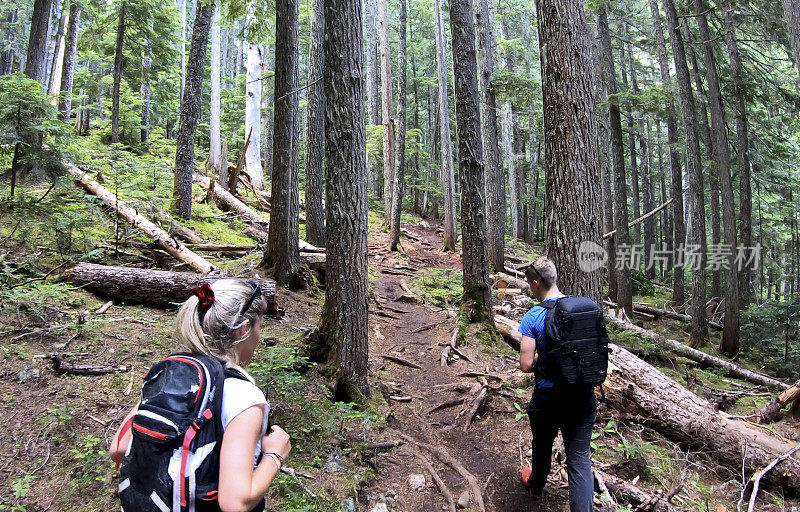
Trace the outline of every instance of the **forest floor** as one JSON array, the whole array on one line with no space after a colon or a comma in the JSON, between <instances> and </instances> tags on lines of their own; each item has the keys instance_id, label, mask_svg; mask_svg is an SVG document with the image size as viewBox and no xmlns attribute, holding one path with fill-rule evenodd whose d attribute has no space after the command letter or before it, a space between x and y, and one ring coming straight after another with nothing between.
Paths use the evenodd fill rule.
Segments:
<instances>
[{"instance_id":1,"label":"forest floor","mask_svg":"<svg viewBox=\"0 0 800 512\"><path fill-rule=\"evenodd\" d=\"M430 465L457 502L468 488L467 480L422 445L431 446L452 456L477 484L489 511L567 511L566 473L558 441L548 494L539 502L532 501L520 483L520 470L530 451L530 432L525 407L530 397L532 379L518 370L518 356L505 344L468 329L460 355L444 367L439 361L456 328L461 276L458 256L443 252L437 226L404 214L403 252L390 254L378 212L370 212L370 377L376 395L366 408L331 402L329 382L320 369L303 358L304 336L316 325L325 294L318 288L302 292L278 292L283 318L265 321L264 342L249 369L273 403L274 419L292 435L294 448L288 464L311 478L281 475L266 496L270 510L359 510L426 511L447 508L441 489L432 481ZM115 228L102 210L65 182L36 204L48 187L21 189L30 199L0 210L0 277L14 286L0 288L0 489L0 511L96 511L117 509L115 469L106 452L116 426L136 401L142 377L151 364L177 349L174 340L174 312L118 303L102 314L96 313L105 301L56 278L58 269L46 279L36 277L90 253L96 262L157 266L128 248L128 255L104 249ZM670 488L678 479L685 483L672 502L693 510L735 510L742 484L741 475L715 465L705 453L689 452L642 425L620 421L601 404L593 437L595 465L651 491ZM614 341L633 348L681 384L712 400L730 390L745 391L728 406L731 414L746 413L770 400L771 392L697 368L684 359L659 360L657 349L628 332L615 332ZM211 241L239 242L242 225L209 205L199 205L193 226ZM101 376L57 375L47 355L53 352L68 354L68 362L125 364L127 371ZM760 510L799 510L800 502L784 499L780 489L766 489L759 499ZM237 260L214 259L236 276L258 273L258 252ZM686 339L684 324L669 321L645 324L677 339ZM800 427L789 419L769 427L777 434L798 442ZM636 299L662 305L668 298L658 290ZM472 403L485 379L486 397L472 418ZM541 248L518 246L530 258ZM526 308L516 308L511 316L518 320ZM388 442L396 447L373 447Z\"/></svg>"}]
</instances>

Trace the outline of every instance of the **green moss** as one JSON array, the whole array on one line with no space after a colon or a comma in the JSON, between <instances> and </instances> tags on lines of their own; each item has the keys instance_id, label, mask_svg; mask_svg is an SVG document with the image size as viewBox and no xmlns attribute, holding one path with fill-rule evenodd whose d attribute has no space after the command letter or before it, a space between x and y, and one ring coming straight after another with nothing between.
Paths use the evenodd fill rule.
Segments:
<instances>
[{"instance_id":1,"label":"green moss","mask_svg":"<svg viewBox=\"0 0 800 512\"><path fill-rule=\"evenodd\" d=\"M411 284L412 291L416 294L421 301L441 307L446 308L450 308L460 303L462 299L463 292L462 281L462 273L454 269L442 269L432 268L421 271L412 279Z\"/></svg>"}]
</instances>

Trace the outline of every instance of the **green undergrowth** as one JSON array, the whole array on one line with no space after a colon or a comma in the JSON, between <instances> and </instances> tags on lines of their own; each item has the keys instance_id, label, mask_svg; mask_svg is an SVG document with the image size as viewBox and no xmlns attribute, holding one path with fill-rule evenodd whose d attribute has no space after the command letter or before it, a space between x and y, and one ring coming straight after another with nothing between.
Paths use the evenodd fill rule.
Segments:
<instances>
[{"instance_id":1,"label":"green undergrowth","mask_svg":"<svg viewBox=\"0 0 800 512\"><path fill-rule=\"evenodd\" d=\"M458 305L461 301L463 291L461 270L451 269L428 268L422 270L412 279L411 284L412 291L416 294L421 301L440 307L449 309Z\"/></svg>"},{"instance_id":2,"label":"green undergrowth","mask_svg":"<svg viewBox=\"0 0 800 512\"><path fill-rule=\"evenodd\" d=\"M332 402L333 391L324 368L313 363L304 355L307 331L303 329L289 332L279 324L265 325L264 336L275 345L259 350L248 370L265 392L272 407L270 423L282 426L291 435L293 450L286 464L299 472L310 473L320 471L327 476L301 482L317 496L312 498L293 477L282 475L270 489L268 495L280 510L340 510L341 499L347 499L355 489L368 483L375 475L362 462L360 448L368 433L385 427L381 393L373 392L374 397L358 407L354 403Z\"/></svg>"}]
</instances>

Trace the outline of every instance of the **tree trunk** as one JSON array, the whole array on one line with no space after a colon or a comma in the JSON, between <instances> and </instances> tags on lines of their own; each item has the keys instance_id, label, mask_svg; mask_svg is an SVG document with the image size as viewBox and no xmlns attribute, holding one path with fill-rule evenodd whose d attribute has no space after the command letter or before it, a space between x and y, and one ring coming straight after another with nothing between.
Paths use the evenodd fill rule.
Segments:
<instances>
[{"instance_id":1,"label":"tree trunk","mask_svg":"<svg viewBox=\"0 0 800 512\"><path fill-rule=\"evenodd\" d=\"M324 171L323 166L325 141L324 137L325 91L322 81L324 64L324 54L323 43L325 35L323 0L312 0L310 26L310 40L309 70L308 109L306 139L305 188L306 214L306 237L310 243L319 246L326 246L326 240L324 198Z\"/></svg>"},{"instance_id":2,"label":"tree trunk","mask_svg":"<svg viewBox=\"0 0 800 512\"><path fill-rule=\"evenodd\" d=\"M79 23L81 11L81 5L75 1L70 4L69 24L67 29L60 87L60 101L59 105L60 119L65 121L69 121L71 117L71 112L72 92L75 64Z\"/></svg>"},{"instance_id":3,"label":"tree trunk","mask_svg":"<svg viewBox=\"0 0 800 512\"><path fill-rule=\"evenodd\" d=\"M481 99L480 103L483 158L485 169L485 199L487 214L488 257L493 270L500 270L504 267L505 247L506 200L505 175L500 156L497 109L495 90L491 82L491 77L495 70L496 49L494 5L490 0L476 0L476 10L477 43L480 56L478 60Z\"/></svg>"},{"instance_id":4,"label":"tree trunk","mask_svg":"<svg viewBox=\"0 0 800 512\"><path fill-rule=\"evenodd\" d=\"M369 106L368 111L368 124L377 125L381 122L380 110L378 97L379 93L379 78L377 52L377 0L366 0L367 5L366 28L367 32L366 71L366 87Z\"/></svg>"},{"instance_id":5,"label":"tree trunk","mask_svg":"<svg viewBox=\"0 0 800 512\"><path fill-rule=\"evenodd\" d=\"M678 23L678 19L673 0L664 0L671 40L686 134L687 164L689 179L689 207L691 214L691 225L690 242L697 251L697 260L692 267L692 286L691 307L692 311L691 344L695 347L701 346L707 339L705 265L706 245L704 207L704 194L702 169L696 121L697 117L683 40ZM680 195L675 195L675 183L673 183L673 195L678 203ZM682 243L678 237L676 229L676 244ZM677 226L681 218L676 217L674 221Z\"/></svg>"},{"instance_id":6,"label":"tree trunk","mask_svg":"<svg viewBox=\"0 0 800 512\"><path fill-rule=\"evenodd\" d=\"M614 236L616 247L630 254L631 244L627 203L627 178L625 170L623 139L619 101L615 96L618 92L607 14L605 6L601 6L598 12L598 23L602 60L603 80L611 97L608 105L610 134L613 170L614 196L614 221L616 232ZM631 264L629 258L617 258L619 264L615 261L616 290L617 289L616 301L628 316L632 313Z\"/></svg>"},{"instance_id":7,"label":"tree trunk","mask_svg":"<svg viewBox=\"0 0 800 512\"><path fill-rule=\"evenodd\" d=\"M587 246L586 242L601 244L601 217L595 213L600 211L601 190L597 151L597 134L595 122L594 80L589 38L585 19L583 0L536 0L537 9L541 58L544 117L546 205L546 212L595 212L589 216L547 214L548 255L556 264L561 289L567 293L587 296L598 302L601 298L600 273L598 268L585 268L591 272L581 271L580 245Z\"/></svg>"},{"instance_id":8,"label":"tree trunk","mask_svg":"<svg viewBox=\"0 0 800 512\"><path fill-rule=\"evenodd\" d=\"M657 0L649 0L649 4L657 43L659 67L662 82L669 93L665 102L671 183L670 189L672 198L674 198L672 213L672 237L673 245L666 247L671 251L683 244L686 237L686 230L684 220L684 212L683 189L677 121L677 117L674 105L670 99L673 89L666 49L666 45ZM685 272L683 266L671 264L673 272L673 302L678 305L682 305L685 301Z\"/></svg>"},{"instance_id":9,"label":"tree trunk","mask_svg":"<svg viewBox=\"0 0 800 512\"><path fill-rule=\"evenodd\" d=\"M26 58L25 62L24 73L31 79L39 81L42 85L46 85L46 67L47 47L50 15L52 0L35 0L33 6L33 11L30 26L30 31Z\"/></svg>"},{"instance_id":10,"label":"tree trunk","mask_svg":"<svg viewBox=\"0 0 800 512\"><path fill-rule=\"evenodd\" d=\"M608 149L610 145L609 130L608 92L604 76L603 66L604 58L602 53L599 32L595 31L593 38L593 64L595 73L596 91L598 146L598 155L601 178L601 186L603 217L603 230L606 234L614 229L612 179L612 172L609 165L609 158ZM616 255L616 244L615 237L603 237L603 247L607 254L606 269L606 277L608 284L607 296L617 298Z\"/></svg>"},{"instance_id":11,"label":"tree trunk","mask_svg":"<svg viewBox=\"0 0 800 512\"><path fill-rule=\"evenodd\" d=\"M795 57L795 66L800 73L800 0L783 0L784 11L787 21L790 36L792 40L792 45L794 49Z\"/></svg>"},{"instance_id":12,"label":"tree trunk","mask_svg":"<svg viewBox=\"0 0 800 512\"><path fill-rule=\"evenodd\" d=\"M173 206L178 215L187 220L191 220L191 188L195 166L194 155L197 122L200 116L201 110L202 85L211 20L214 7L200 2L197 7L187 69L187 78L181 106L179 126L177 136L176 147L175 174L173 192L174 201Z\"/></svg>"},{"instance_id":13,"label":"tree trunk","mask_svg":"<svg viewBox=\"0 0 800 512\"><path fill-rule=\"evenodd\" d=\"M14 29L14 24L17 23L19 8L9 9L7 14L5 35L3 40L6 46L4 48L0 53L0 76L8 74L12 71L15 54L16 39Z\"/></svg>"},{"instance_id":14,"label":"tree trunk","mask_svg":"<svg viewBox=\"0 0 800 512\"><path fill-rule=\"evenodd\" d=\"M648 119L644 132L640 134L639 140L642 151L642 159L641 174L643 194L643 207L645 212L651 211L655 208L654 195L654 186L652 180L653 173L651 163L651 145L648 139L650 134L650 123ZM653 256L653 252L656 246L656 238L655 231L656 217L651 217L644 220L643 228L645 252L645 277L652 280L656 278L656 271Z\"/></svg>"},{"instance_id":15,"label":"tree trunk","mask_svg":"<svg viewBox=\"0 0 800 512\"><path fill-rule=\"evenodd\" d=\"M791 403L797 401L800 396L800 381L799 381L791 387L786 389L766 405L757 411L756 415L761 423L769 423L777 421L783 416L782 409Z\"/></svg>"},{"instance_id":16,"label":"tree trunk","mask_svg":"<svg viewBox=\"0 0 800 512\"><path fill-rule=\"evenodd\" d=\"M628 122L629 147L631 163L631 188L633 211L633 217L638 218L641 214L641 200L640 177L641 169L646 165L644 161L645 155L645 149L640 145L637 153L636 146L637 140L641 143L643 126L635 123L632 109L629 107L627 113L629 117ZM628 63L631 85L631 92L635 95L639 96L639 91L638 82L634 65L632 45L629 38L626 42L627 50ZM634 244L638 244L642 243L642 226L635 226L633 230L632 239ZM626 28L625 32L627 37L629 33L629 25L625 23ZM623 67L623 78L624 76L624 65Z\"/></svg>"},{"instance_id":17,"label":"tree trunk","mask_svg":"<svg viewBox=\"0 0 800 512\"><path fill-rule=\"evenodd\" d=\"M328 249L326 297L319 329L323 344L320 350L337 371L336 398L346 400L371 394L368 379L368 309L367 234L368 229L367 168L365 150L363 55L361 0L327 0L325 4L325 36L324 47L326 72L324 78L326 98L325 141Z\"/></svg>"},{"instance_id":18,"label":"tree trunk","mask_svg":"<svg viewBox=\"0 0 800 512\"><path fill-rule=\"evenodd\" d=\"M438 118L441 152L441 173L443 190L444 212L444 223L443 248L447 251L455 251L456 237L455 190L455 184L449 116L448 95L448 79L446 50L447 46L440 0L434 0L434 11L436 31L436 35L438 86L438 100L439 114ZM437 215L438 205L434 199L434 219Z\"/></svg>"},{"instance_id":19,"label":"tree trunk","mask_svg":"<svg viewBox=\"0 0 800 512\"><path fill-rule=\"evenodd\" d=\"M209 162L211 168L217 177L221 176L223 167L227 168L227 162L222 160L221 128L221 54L220 6L217 2L214 7L211 29L211 59L210 92L211 100L209 112L210 119L209 124L210 137Z\"/></svg>"},{"instance_id":20,"label":"tree trunk","mask_svg":"<svg viewBox=\"0 0 800 512\"><path fill-rule=\"evenodd\" d=\"M118 19L113 75L112 99L111 120L111 142L116 143L120 142L119 130L120 112L120 88L122 76L124 41L126 26L126 3L124 0L120 5Z\"/></svg>"},{"instance_id":21,"label":"tree trunk","mask_svg":"<svg viewBox=\"0 0 800 512\"><path fill-rule=\"evenodd\" d=\"M463 272L463 294L462 307L468 314L471 321L491 321L492 314L488 270L485 205L483 200L484 186L484 169L482 161L482 149L479 98L475 44L474 17L471 0L450 0L450 20L453 51L457 131L459 147L459 167L461 195Z\"/></svg>"},{"instance_id":22,"label":"tree trunk","mask_svg":"<svg viewBox=\"0 0 800 512\"><path fill-rule=\"evenodd\" d=\"M179 59L181 71L180 96L181 94L180 108L182 111L186 81L187 68L186 61L186 50L187 28L187 2L191 0L176 0L176 3L181 14L181 26L180 49L180 59Z\"/></svg>"},{"instance_id":23,"label":"tree trunk","mask_svg":"<svg viewBox=\"0 0 800 512\"><path fill-rule=\"evenodd\" d=\"M753 246L752 229L752 209L751 166L749 152L749 126L746 109L744 76L735 33L735 25L732 10L728 7L725 13L725 21L726 41L733 79L735 102L737 144L736 142L739 171L739 202L740 244L746 248ZM751 280L751 268L744 264L740 270L739 276L740 308L744 310L750 305L752 291Z\"/></svg>"},{"instance_id":24,"label":"tree trunk","mask_svg":"<svg viewBox=\"0 0 800 512\"><path fill-rule=\"evenodd\" d=\"M245 133L250 135L250 142L245 153L245 168L256 190L261 190L263 186L263 169L261 159L261 116L262 82L261 78L262 70L262 56L258 44L248 41L246 65L247 69L245 108ZM277 92L277 68L276 70L276 94Z\"/></svg>"},{"instance_id":25,"label":"tree trunk","mask_svg":"<svg viewBox=\"0 0 800 512\"><path fill-rule=\"evenodd\" d=\"M697 101L698 127L700 137L706 150L708 161L713 163L717 161L714 144L712 140L709 118L705 101L707 97L701 76L697 56L691 43L685 48L690 65L690 73L695 84ZM721 233L719 176L715 172L715 167L708 168L710 197L711 241L714 247L721 243ZM721 297L720 268L712 268L711 291L711 297ZM682 27L685 40L690 41L691 33L687 24L684 23Z\"/></svg>"},{"instance_id":26,"label":"tree trunk","mask_svg":"<svg viewBox=\"0 0 800 512\"><path fill-rule=\"evenodd\" d=\"M719 351L733 358L739 351L739 273L734 260L734 251L737 246L737 238L736 207L731 176L725 111L722 99L710 32L705 12L706 8L703 0L693 0L704 51L714 147L717 158L717 168L721 189L721 199L723 214L723 228L725 244L731 248L731 253L725 256L724 261L728 268L724 292L724 301L725 311L723 335Z\"/></svg>"},{"instance_id":27,"label":"tree trunk","mask_svg":"<svg viewBox=\"0 0 800 512\"><path fill-rule=\"evenodd\" d=\"M141 109L141 119L140 140L142 143L146 143L149 137L151 121L151 89L150 82L152 63L151 47L150 49L151 41L145 43L146 47L143 52L142 61L141 81L140 94L142 102Z\"/></svg>"},{"instance_id":28,"label":"tree trunk","mask_svg":"<svg viewBox=\"0 0 800 512\"><path fill-rule=\"evenodd\" d=\"M378 13L380 29L380 47L382 110L383 132L383 181L384 219L388 225L392 219L392 205L394 196L395 170L395 128L392 107L392 87L389 30L389 23L387 9L387 0L378 0Z\"/></svg>"},{"instance_id":29,"label":"tree trunk","mask_svg":"<svg viewBox=\"0 0 800 512\"><path fill-rule=\"evenodd\" d=\"M273 267L273 276L279 286L296 288L304 286L298 247L299 229L299 171L298 167L299 147L299 97L297 93L299 49L298 42L298 0L278 0L276 7L275 84L274 127L272 185L272 208L268 241L262 266Z\"/></svg>"},{"instance_id":30,"label":"tree trunk","mask_svg":"<svg viewBox=\"0 0 800 512\"><path fill-rule=\"evenodd\" d=\"M406 27L406 0L399 0L399 34L398 57L398 95L396 147L396 158L392 188L393 192L391 209L390 250L397 250L400 234L400 222L405 185L404 179L406 163L406 113L407 107L406 92L407 88Z\"/></svg>"},{"instance_id":31,"label":"tree trunk","mask_svg":"<svg viewBox=\"0 0 800 512\"><path fill-rule=\"evenodd\" d=\"M63 63L66 26L69 24L69 11L63 8L63 5L59 5L60 12L53 18L57 23L57 29L53 38L53 45L48 56L50 60L48 70L48 93L58 95L60 91L60 86L63 69Z\"/></svg>"},{"instance_id":32,"label":"tree trunk","mask_svg":"<svg viewBox=\"0 0 800 512\"><path fill-rule=\"evenodd\" d=\"M206 275L191 273L101 265L86 263L79 263L64 273L68 281L106 299L129 303L137 303L160 308L174 308L188 299L201 284L209 283L229 277L218 273ZM267 314L275 314L277 310L275 284L272 280L259 280L263 294L267 302Z\"/></svg>"},{"instance_id":33,"label":"tree trunk","mask_svg":"<svg viewBox=\"0 0 800 512\"><path fill-rule=\"evenodd\" d=\"M531 101L528 107L528 160L530 168L527 183L527 214L525 217L527 238L526 242L530 244L534 243L536 236L536 204L533 184L538 176L538 145L536 129L536 111L535 102ZM531 48L533 44L530 35L530 26L528 9L526 8L522 11L523 46L526 48ZM530 75L532 71L531 59L530 52L525 52L525 72Z\"/></svg>"}]
</instances>

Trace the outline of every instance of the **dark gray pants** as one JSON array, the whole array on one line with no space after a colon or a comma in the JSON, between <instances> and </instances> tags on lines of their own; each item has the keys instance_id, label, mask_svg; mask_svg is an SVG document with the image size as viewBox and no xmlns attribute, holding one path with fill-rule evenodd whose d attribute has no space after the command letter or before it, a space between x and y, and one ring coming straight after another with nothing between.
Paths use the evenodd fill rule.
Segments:
<instances>
[{"instance_id":1,"label":"dark gray pants","mask_svg":"<svg viewBox=\"0 0 800 512\"><path fill-rule=\"evenodd\" d=\"M552 448L557 432L561 431L565 446L569 491L570 512L593 512L594 479L591 467L590 450L591 435L596 416L597 402L593 388L559 390L551 389L536 389L527 410L533 435L532 452L532 474L530 485L533 492L540 493L544 487L551 468Z\"/></svg>"}]
</instances>

